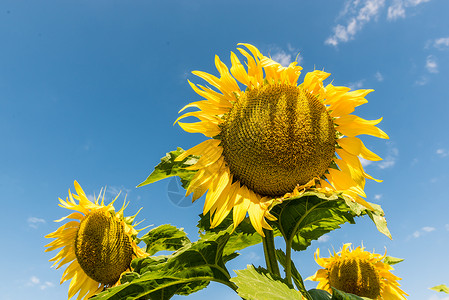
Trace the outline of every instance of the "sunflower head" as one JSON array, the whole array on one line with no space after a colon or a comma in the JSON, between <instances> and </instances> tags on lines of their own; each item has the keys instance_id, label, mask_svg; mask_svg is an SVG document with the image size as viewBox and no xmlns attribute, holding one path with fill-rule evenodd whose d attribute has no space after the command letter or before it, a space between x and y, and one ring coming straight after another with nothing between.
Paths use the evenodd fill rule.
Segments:
<instances>
[{"instance_id":1,"label":"sunflower head","mask_svg":"<svg viewBox=\"0 0 449 300\"><path fill-rule=\"evenodd\" d=\"M77 299L89 298L99 292L105 287L113 286L118 282L122 273L130 269L130 264L133 258L146 256L144 251L137 246L135 239L137 231L132 225L135 215L130 218L124 218L123 214L126 204L116 213L113 204L118 196L108 205L104 205L104 193L100 204L101 193L94 203L89 200L79 184L75 181L76 194L69 192L69 196L65 201L60 198L60 206L76 212L56 221L59 222L69 218L73 220L64 224L54 232L45 237L56 239L46 246L46 252L61 248L58 254L51 259L58 268L70 262L62 277L61 282L72 279L69 289L68 298L72 297L79 291Z\"/></svg>"},{"instance_id":2,"label":"sunflower head","mask_svg":"<svg viewBox=\"0 0 449 300\"><path fill-rule=\"evenodd\" d=\"M257 48L249 44L238 44L246 47L237 49L246 59L246 69L235 53L231 52L231 65L230 70L216 55L215 62L219 77L200 71L192 72L206 81L212 88L194 84L189 82L194 91L205 99L187 105L182 110L192 107L200 110L186 113L176 120L186 132L201 133L211 138L184 152L176 160L180 161L191 155L201 156L198 162L189 169L198 171L188 186L187 195L193 193L193 201L207 192L203 213L211 212L211 225L216 227L233 209L235 227L248 213L254 228L263 235L262 228L270 228L265 219L273 219L269 212L273 199L288 197L305 188L311 188L341 192L368 208L373 209L362 197L366 196L364 192L365 179L375 179L365 173L359 159L378 160L382 159L366 148L357 135L367 134L382 138L389 138L386 134L375 126L382 120L368 121L351 114L356 107L367 102L365 96L373 90L351 90L347 87L328 85L324 86L323 81L331 74L317 70L306 74L302 83L297 84L302 69L295 61L286 68L261 53ZM177 121L189 116L199 118L199 123L185 123Z\"/></svg>"},{"instance_id":3,"label":"sunflower head","mask_svg":"<svg viewBox=\"0 0 449 300\"><path fill-rule=\"evenodd\" d=\"M323 269L318 270L314 275L306 279L320 282L317 288L332 292L332 287L345 292L372 299L385 300L405 299L406 293L400 289L397 280L401 280L390 272L393 268L388 264L383 262L386 254L382 255L365 251L363 247L359 247L355 249L351 249L351 244L349 243L344 245L341 251L328 258L319 258L319 248L315 254L315 260Z\"/></svg>"}]
</instances>

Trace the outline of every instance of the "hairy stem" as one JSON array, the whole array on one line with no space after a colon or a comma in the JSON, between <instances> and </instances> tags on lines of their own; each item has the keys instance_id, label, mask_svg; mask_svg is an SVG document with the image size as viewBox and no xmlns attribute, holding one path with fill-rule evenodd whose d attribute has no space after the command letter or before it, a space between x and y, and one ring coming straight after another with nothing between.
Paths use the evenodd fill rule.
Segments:
<instances>
[{"instance_id":1,"label":"hairy stem","mask_svg":"<svg viewBox=\"0 0 449 300\"><path fill-rule=\"evenodd\" d=\"M275 247L274 242L274 238L273 231L271 230L263 229L265 236L263 239L263 243L265 258L267 266L267 269L272 273L276 275L280 276L280 272L276 257Z\"/></svg>"},{"instance_id":2,"label":"hairy stem","mask_svg":"<svg viewBox=\"0 0 449 300\"><path fill-rule=\"evenodd\" d=\"M286 240L286 254L285 271L286 279L289 284L292 284L292 271L291 264L291 240Z\"/></svg>"}]
</instances>

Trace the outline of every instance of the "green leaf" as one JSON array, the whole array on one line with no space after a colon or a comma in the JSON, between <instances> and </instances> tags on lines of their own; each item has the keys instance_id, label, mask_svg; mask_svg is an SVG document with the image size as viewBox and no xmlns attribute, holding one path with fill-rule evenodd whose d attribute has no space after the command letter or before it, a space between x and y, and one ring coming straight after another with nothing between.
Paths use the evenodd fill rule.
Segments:
<instances>
[{"instance_id":1,"label":"green leaf","mask_svg":"<svg viewBox=\"0 0 449 300\"><path fill-rule=\"evenodd\" d=\"M327 196L323 194L311 192L307 192L299 198L292 198L276 206L272 209L271 213L279 219L276 222L286 241L291 241L293 249L297 251L305 250L310 245L312 241L329 232L340 227L340 225L347 222L354 224L354 214L346 204L344 200L336 195Z\"/></svg>"},{"instance_id":2,"label":"green leaf","mask_svg":"<svg viewBox=\"0 0 449 300\"><path fill-rule=\"evenodd\" d=\"M165 224L154 228L146 234L139 239L147 244L146 252L153 255L159 251L173 251L177 250L190 243L183 229L179 229L169 224Z\"/></svg>"},{"instance_id":3,"label":"green leaf","mask_svg":"<svg viewBox=\"0 0 449 300\"><path fill-rule=\"evenodd\" d=\"M281 280L273 279L273 275L270 274L259 269L257 271L252 265L248 265L246 270L235 271L238 275L230 280L238 285L237 293L246 300L299 300L303 299L299 291L292 289L285 283Z\"/></svg>"},{"instance_id":4,"label":"green leaf","mask_svg":"<svg viewBox=\"0 0 449 300\"><path fill-rule=\"evenodd\" d=\"M370 298L362 297L349 293L345 293L345 292L339 290L332 287L333 293L331 300L370 300Z\"/></svg>"},{"instance_id":5,"label":"green leaf","mask_svg":"<svg viewBox=\"0 0 449 300\"><path fill-rule=\"evenodd\" d=\"M193 244L188 244L171 255L165 256L147 257L134 260L132 264L133 272L126 274L122 277L123 284L109 289L90 299L97 300L104 300L108 299L115 300L124 299L129 300L143 298L141 299L168 300L175 294L182 295L188 295L201 289L207 286L210 281L214 281L222 283L236 289L235 285L229 281L230 276L225 267L222 257L224 247L229 238L229 234L224 232L207 238L203 238Z\"/></svg>"},{"instance_id":6,"label":"green leaf","mask_svg":"<svg viewBox=\"0 0 449 300\"><path fill-rule=\"evenodd\" d=\"M402 262L404 259L392 257L390 256L386 256L383 261L383 263L390 265L392 265Z\"/></svg>"},{"instance_id":7,"label":"green leaf","mask_svg":"<svg viewBox=\"0 0 449 300\"><path fill-rule=\"evenodd\" d=\"M445 286L447 285L442 284L431 288L429 289L439 292L443 292L449 294L449 287Z\"/></svg>"},{"instance_id":8,"label":"green leaf","mask_svg":"<svg viewBox=\"0 0 449 300\"><path fill-rule=\"evenodd\" d=\"M225 256L232 255L236 255L235 251L241 250L250 246L258 244L262 242L262 237L256 231L250 222L249 218L245 218L234 231L233 228L233 218L231 212L217 227L213 228L210 227L210 213L203 215L201 213L199 222L197 226L200 230L200 236L209 236L224 231L230 233L230 237L227 243L223 252Z\"/></svg>"},{"instance_id":9,"label":"green leaf","mask_svg":"<svg viewBox=\"0 0 449 300\"><path fill-rule=\"evenodd\" d=\"M313 300L329 300L333 297L332 296L329 292L323 290L317 289L310 289L312 290L308 290L309 295L311 296Z\"/></svg>"},{"instance_id":10,"label":"green leaf","mask_svg":"<svg viewBox=\"0 0 449 300\"><path fill-rule=\"evenodd\" d=\"M185 151L182 148L178 147L177 150L169 152L162 158L160 163L155 167L153 171L145 180L136 187L146 186L145 185L173 176L180 176L182 185L185 189L186 188L197 171L195 170L186 170L185 168L194 164L198 161L199 157L191 155L179 162L174 160L181 154Z\"/></svg>"},{"instance_id":11,"label":"green leaf","mask_svg":"<svg viewBox=\"0 0 449 300\"><path fill-rule=\"evenodd\" d=\"M278 219L274 224L278 227L287 241L291 242L293 249L297 251L305 250L310 245L312 241L331 231L339 228L344 223L355 223L354 217L360 216L368 214L373 221L380 232L391 238L384 215L383 211L379 205L370 203L375 211L370 211L360 204L356 203L350 198L340 193L326 194L314 191L308 191L300 196L284 199L283 202L273 207L271 211Z\"/></svg>"},{"instance_id":12,"label":"green leaf","mask_svg":"<svg viewBox=\"0 0 449 300\"><path fill-rule=\"evenodd\" d=\"M384 212L380 206L380 205L375 204L371 203L370 204L374 209L374 211L368 210L365 211L375 224L378 230L385 235L391 239L392 239L391 233L387 227L387 221L386 221Z\"/></svg>"},{"instance_id":13,"label":"green leaf","mask_svg":"<svg viewBox=\"0 0 449 300\"><path fill-rule=\"evenodd\" d=\"M291 275L296 286L306 299L310 300L313 299L309 294L305 288L303 280L300 274L296 268L292 260L291 263ZM283 266L283 267L285 271L286 265L286 256L284 252L280 249L276 249L276 257L279 263Z\"/></svg>"}]
</instances>

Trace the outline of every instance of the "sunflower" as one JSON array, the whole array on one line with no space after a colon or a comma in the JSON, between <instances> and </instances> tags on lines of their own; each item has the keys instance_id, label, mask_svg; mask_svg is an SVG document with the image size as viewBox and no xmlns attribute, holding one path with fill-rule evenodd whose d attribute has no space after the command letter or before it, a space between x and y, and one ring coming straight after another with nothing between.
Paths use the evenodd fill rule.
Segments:
<instances>
[{"instance_id":1,"label":"sunflower","mask_svg":"<svg viewBox=\"0 0 449 300\"><path fill-rule=\"evenodd\" d=\"M70 263L62 275L61 284L71 278L68 294L68 300L78 293L77 299L86 299L98 293L106 287L111 287L118 283L122 273L130 269L130 264L133 258L146 256L145 252L136 245L135 238L138 232L131 224L137 214L131 217L124 218L123 214L126 204L119 211L115 213L113 205L118 196L108 205L104 204L104 191L101 203L99 203L101 192L94 203L89 200L76 180L74 184L77 194L72 194L69 189L69 196L65 201L59 198L60 206L76 212L55 221L59 222L67 219L73 219L52 232L45 237L57 239L46 245L46 252L62 248L55 257L51 259L58 268L66 264Z\"/></svg>"},{"instance_id":2,"label":"sunflower","mask_svg":"<svg viewBox=\"0 0 449 300\"><path fill-rule=\"evenodd\" d=\"M348 243L343 246L341 251L328 258L319 258L319 248L316 250L315 257L316 262L325 269L320 269L312 276L306 280L319 281L317 288L325 290L332 293L331 286L342 291L360 296L378 300L399 300L406 299L407 294L399 288L397 281L401 279L390 272L394 268L382 261L387 254L382 255L365 251L363 247L358 247L352 251L350 247L352 245Z\"/></svg>"},{"instance_id":3,"label":"sunflower","mask_svg":"<svg viewBox=\"0 0 449 300\"><path fill-rule=\"evenodd\" d=\"M186 105L182 110L193 107L200 110L183 114L175 121L187 132L204 134L209 139L182 153L176 160L180 161L191 155L201 156L197 163L188 168L197 171L187 189L186 195L193 193L193 202L207 192L203 213L211 212L211 226L217 226L233 210L234 227L238 225L248 213L251 222L256 230L263 236L263 228L272 229L265 219L276 219L268 212L273 200L294 196L305 187L342 192L368 208L373 209L362 197L366 197L364 192L365 178L374 179L363 171L359 158L375 161L382 159L366 148L357 135L366 134L382 138L389 138L384 132L375 126L381 119L370 121L351 114L356 107L367 102L364 97L373 90L351 90L347 87L328 85L324 87L322 82L331 74L317 70L306 74L303 83L297 84L302 68L293 62L287 68L261 54L257 48L249 44L241 44L249 50L237 48L246 59L246 69L235 53L231 52L231 70L216 56L214 61L221 78L197 70L193 72L216 89L189 82L194 91L206 99ZM198 118L200 122L186 123L177 121L190 116Z\"/></svg>"}]
</instances>

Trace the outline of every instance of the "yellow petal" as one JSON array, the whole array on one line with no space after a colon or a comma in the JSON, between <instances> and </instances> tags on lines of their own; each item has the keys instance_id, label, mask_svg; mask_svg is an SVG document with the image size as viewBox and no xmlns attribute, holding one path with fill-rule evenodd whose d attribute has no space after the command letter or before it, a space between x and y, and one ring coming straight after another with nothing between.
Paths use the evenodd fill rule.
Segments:
<instances>
[{"instance_id":1,"label":"yellow petal","mask_svg":"<svg viewBox=\"0 0 449 300\"><path fill-rule=\"evenodd\" d=\"M206 152L211 148L215 149L214 148L218 147L221 141L219 140L213 139L209 139L187 150L179 155L175 160L176 161L181 161L186 158L190 155L200 155L205 152Z\"/></svg>"},{"instance_id":2,"label":"yellow petal","mask_svg":"<svg viewBox=\"0 0 449 300\"><path fill-rule=\"evenodd\" d=\"M359 156L365 159L373 161L379 161L383 159L380 157L368 149L367 149L363 143L359 138L355 137L346 137L337 140L338 144L345 150L354 155Z\"/></svg>"}]
</instances>

